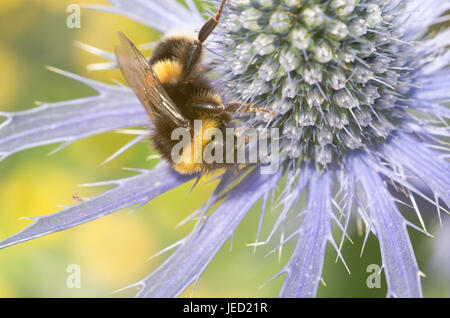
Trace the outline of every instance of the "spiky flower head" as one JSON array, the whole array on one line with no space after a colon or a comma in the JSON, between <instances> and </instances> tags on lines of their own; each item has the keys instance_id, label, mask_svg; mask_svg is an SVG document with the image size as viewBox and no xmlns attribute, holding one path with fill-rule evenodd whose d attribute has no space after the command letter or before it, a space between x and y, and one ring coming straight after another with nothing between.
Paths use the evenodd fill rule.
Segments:
<instances>
[{"instance_id":1,"label":"spiky flower head","mask_svg":"<svg viewBox=\"0 0 450 318\"><path fill-rule=\"evenodd\" d=\"M418 61L413 49L414 42L401 40L403 33L393 15L401 4L393 5L391 1L377 0L326 0L322 1L300 0L230 0L229 11L222 26L223 45L220 50L224 60L222 72L231 97L244 100L272 110L278 114L275 119L268 115L256 116L252 119L258 124L279 127L283 133L282 156L318 163L323 166L333 162L338 162L350 151L385 141L390 135L408 116L405 111Z\"/></svg>"},{"instance_id":2,"label":"spiky flower head","mask_svg":"<svg viewBox=\"0 0 450 318\"><path fill-rule=\"evenodd\" d=\"M220 66L216 84L225 97L272 110L276 115L255 114L237 119L243 125L265 128L280 128L282 166L274 175L261 173L261 165L247 168L237 174L227 171L222 174L216 189L202 208L185 220L199 219L190 234L164 251L177 248L154 272L134 285L141 287L138 296L155 297L176 297L191 284L197 282L206 267L255 203L261 199L263 208L254 246L270 243L281 232L278 248L295 238L296 246L289 260L275 277L284 274L280 297L312 297L316 295L322 272L327 244L331 244L344 263L341 250L351 218L356 213L366 225L364 244L371 233L375 234L380 244L382 268L386 277L388 296L422 297L420 273L407 228L411 227L428 234L415 198L419 196L436 205L439 216L450 204L450 171L448 143L449 93L450 31L428 32L430 26L449 19L441 16L450 6L450 0L428 0L425 6L421 0L229 0L214 41L209 45L215 54L207 54L207 59ZM101 83L62 71L57 71L94 87L100 95L71 101L44 105L32 110L16 113L0 113L6 119L0 126L0 159L30 147L58 142L68 143L98 133L122 128L148 125L148 118L136 97L128 88ZM104 193L54 214L33 218L34 222L22 231L0 242L1 248L81 224L126 207L141 205L194 177L179 175L162 162L151 170L137 170L137 176L94 184L117 186ZM144 23L162 32L168 32L172 28L198 28L205 22L192 0L185 0L187 8L176 1L110 0L113 6L91 6L91 8L120 14ZM267 238L260 241L261 225L272 195L282 207ZM81 46L88 51L111 60L109 65L95 65L96 69L115 67L114 55L86 45ZM417 216L415 221L405 218L396 203L412 207ZM143 132L106 161L110 161L147 136ZM333 233L333 223L343 231L340 243L336 244ZM301 210L299 200L307 192L306 207ZM396 199L391 192L394 188L404 196Z\"/></svg>"}]
</instances>

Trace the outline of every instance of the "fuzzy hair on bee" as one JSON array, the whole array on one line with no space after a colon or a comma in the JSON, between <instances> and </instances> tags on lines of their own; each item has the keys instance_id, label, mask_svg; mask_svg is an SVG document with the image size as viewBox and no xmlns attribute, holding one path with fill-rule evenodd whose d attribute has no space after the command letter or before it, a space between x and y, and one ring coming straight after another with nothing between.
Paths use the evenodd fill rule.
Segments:
<instances>
[{"instance_id":1,"label":"fuzzy hair on bee","mask_svg":"<svg viewBox=\"0 0 450 318\"><path fill-rule=\"evenodd\" d=\"M216 16L207 20L200 30L197 35L173 34L164 37L157 43L148 61L125 35L119 32L120 45L115 48L117 62L125 79L136 95L147 112L153 124L151 139L155 148L161 156L171 163L173 168L181 174L194 174L200 172L206 172L223 167L230 164L195 162L191 155L194 151L194 143L189 144L187 152L181 156L191 158L178 163L172 161L172 150L178 141L171 139L172 133L176 128L183 127L189 130L190 134L194 135L193 124L195 120L199 120L203 123L201 135L208 129L213 128L220 130L225 136L225 130L231 119L232 112L242 112L267 111L254 108L249 105L235 102L225 104L206 76L207 72L202 62L204 51L204 42L213 31L219 22L226 0L223 0ZM209 141L202 142L202 150L208 145Z\"/></svg>"}]
</instances>

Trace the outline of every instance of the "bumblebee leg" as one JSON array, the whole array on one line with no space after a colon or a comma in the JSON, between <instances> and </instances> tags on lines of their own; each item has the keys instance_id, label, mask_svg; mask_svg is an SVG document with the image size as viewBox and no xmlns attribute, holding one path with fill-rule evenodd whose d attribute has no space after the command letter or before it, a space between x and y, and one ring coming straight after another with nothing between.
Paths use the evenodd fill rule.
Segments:
<instances>
[{"instance_id":1,"label":"bumblebee leg","mask_svg":"<svg viewBox=\"0 0 450 318\"><path fill-rule=\"evenodd\" d=\"M191 81L197 72L195 72L196 68L198 69L201 58L202 52L202 45L198 40L193 40L187 51L181 74L181 81L185 83Z\"/></svg>"},{"instance_id":2,"label":"bumblebee leg","mask_svg":"<svg viewBox=\"0 0 450 318\"><path fill-rule=\"evenodd\" d=\"M219 22L222 13L226 0L222 0L219 10L216 16L209 19L207 21L202 27L200 31L199 30L198 40L201 44L205 41L215 28Z\"/></svg>"},{"instance_id":3,"label":"bumblebee leg","mask_svg":"<svg viewBox=\"0 0 450 318\"><path fill-rule=\"evenodd\" d=\"M189 82L195 74L195 70L199 63L202 55L203 43L208 37L216 27L218 23L224 7L226 0L222 0L220 8L216 16L209 19L207 21L202 27L199 32L198 36L198 40L194 40L191 44L187 52L185 61L182 72L181 77L182 82Z\"/></svg>"},{"instance_id":4,"label":"bumblebee leg","mask_svg":"<svg viewBox=\"0 0 450 318\"><path fill-rule=\"evenodd\" d=\"M213 61L208 64L204 65L203 68L204 72L207 73L213 71L217 66L218 65L220 64L215 61Z\"/></svg>"},{"instance_id":5,"label":"bumblebee leg","mask_svg":"<svg viewBox=\"0 0 450 318\"><path fill-rule=\"evenodd\" d=\"M251 112L262 112L272 114L270 115L274 116L277 114L272 111L266 109L253 107L249 104L244 104L237 102L233 102L225 105L225 111L230 112L248 113Z\"/></svg>"},{"instance_id":6,"label":"bumblebee leg","mask_svg":"<svg viewBox=\"0 0 450 318\"><path fill-rule=\"evenodd\" d=\"M204 103L206 104L194 104L193 107L199 110L202 110L214 113L222 113L224 110L224 108L216 105L208 104Z\"/></svg>"}]
</instances>

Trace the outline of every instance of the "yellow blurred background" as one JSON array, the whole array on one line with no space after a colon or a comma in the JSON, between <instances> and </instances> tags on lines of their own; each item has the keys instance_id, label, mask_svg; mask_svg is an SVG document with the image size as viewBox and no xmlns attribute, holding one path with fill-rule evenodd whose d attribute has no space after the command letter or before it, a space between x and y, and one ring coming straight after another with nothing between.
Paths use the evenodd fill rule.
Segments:
<instances>
[{"instance_id":1,"label":"yellow blurred background","mask_svg":"<svg viewBox=\"0 0 450 318\"><path fill-rule=\"evenodd\" d=\"M127 297L135 295L136 289L114 293L119 289L140 280L154 269L165 259L166 255L147 261L150 256L188 234L192 224L176 229L178 223L202 204L214 188L214 183L200 185L188 196L191 183L165 194L131 214L121 211L75 228L0 250L0 297ZM67 5L81 3L108 3L101 0L1 0L0 7L0 111L15 111L33 108L36 101L54 102L96 94L92 90L79 83L46 70L44 66L49 65L109 83L122 79L118 71L87 72L86 64L105 61L76 47L74 41L80 41L111 52L117 41L117 30L130 36L136 44L158 40L158 33L128 19L105 13L82 10L80 29L69 29L66 25ZM0 163L0 240L10 236L26 226L31 221L18 219L25 216L39 216L59 211L63 205L73 204L72 195L76 193L83 197L93 196L105 189L77 187L79 184L125 177L133 174L120 169L124 167L151 168L156 162L144 159L153 152L147 143L140 144L106 165L99 166L105 159L128 141L132 137L115 133L107 133L76 142L52 156L46 156L56 145L40 147L15 154ZM279 278L261 289L260 286L279 271L292 250L292 245L287 245L280 263L276 254L265 257L269 249L259 248L255 252L244 244L254 242L259 216L259 203L246 218L235 234L232 250L229 241L206 270L195 290L194 297L275 297L283 281ZM387 291L384 282L381 289L368 289L365 284L367 264L379 263L377 240L369 239L363 258L358 257L363 239L356 234L352 234L355 245L347 244L343 252L352 270L349 276L341 263L334 264L335 252L330 248L327 254L324 276L327 286L320 285L319 296L329 297L334 296L383 297ZM422 236L412 232L420 266L424 267L431 252L430 245ZM81 288L67 288L66 283L69 274L66 270L70 264L78 264L81 270ZM429 279L425 286L426 295L445 295L446 287ZM273 220L277 215L273 212L268 214L267 220ZM263 235L267 235L269 227L265 224ZM190 289L182 295L190 296Z\"/></svg>"}]
</instances>

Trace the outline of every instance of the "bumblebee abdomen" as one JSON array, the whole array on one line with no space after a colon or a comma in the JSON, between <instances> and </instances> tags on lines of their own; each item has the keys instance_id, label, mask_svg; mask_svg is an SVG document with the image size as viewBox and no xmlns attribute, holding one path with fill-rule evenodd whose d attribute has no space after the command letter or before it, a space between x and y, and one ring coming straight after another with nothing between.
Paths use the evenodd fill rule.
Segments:
<instances>
[{"instance_id":1,"label":"bumblebee abdomen","mask_svg":"<svg viewBox=\"0 0 450 318\"><path fill-rule=\"evenodd\" d=\"M184 149L181 154L181 161L177 163L173 163L173 168L178 172L182 174L192 174L210 169L210 165L205 162L203 155L205 147L211 142L211 138L207 136L208 130L214 128L223 130L223 125L221 119L205 116L201 116L197 119L202 121L201 131L194 131L191 136L191 140Z\"/></svg>"},{"instance_id":2,"label":"bumblebee abdomen","mask_svg":"<svg viewBox=\"0 0 450 318\"><path fill-rule=\"evenodd\" d=\"M214 128L223 131L225 128L223 120L218 117L213 117L200 114L197 119L201 121L201 131L193 129L190 133L190 139L186 140L180 139L176 140L172 140L171 135L174 128L161 121L156 123L153 133L151 138L154 146L158 153L172 165L173 169L182 174L192 174L200 172L209 171L220 166L220 164L206 162L204 156L205 147L212 141L209 129ZM178 161L174 161L172 150L180 143L184 144L180 151L177 155L179 156ZM193 122L190 127L195 127Z\"/></svg>"}]
</instances>

